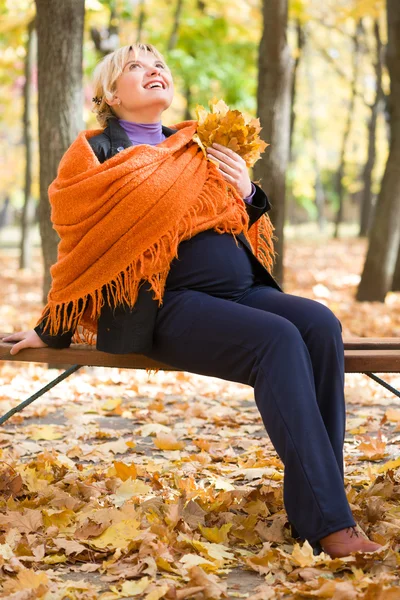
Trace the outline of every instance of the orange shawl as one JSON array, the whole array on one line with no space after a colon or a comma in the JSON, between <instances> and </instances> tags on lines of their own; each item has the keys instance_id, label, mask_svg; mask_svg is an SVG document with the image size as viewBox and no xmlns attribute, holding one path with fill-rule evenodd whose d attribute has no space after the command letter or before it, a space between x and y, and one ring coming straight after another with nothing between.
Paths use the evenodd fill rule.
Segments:
<instances>
[{"instance_id":1,"label":"orange shawl","mask_svg":"<svg viewBox=\"0 0 400 600\"><path fill-rule=\"evenodd\" d=\"M83 329L77 339L92 342L104 298L103 291L108 301L114 304L125 302L131 307L135 304L140 284L148 280L156 297L161 305L166 280L172 259L177 256L179 243L207 229L213 229L220 233L228 232L234 235L244 232L252 244L253 249L268 268L273 264L272 227L268 218L263 218L248 231L248 218L243 200L225 180L215 165L206 159L198 145L192 141L197 125L197 121L186 121L175 125L177 132L157 146L141 145L127 148L101 165L86 140L102 132L97 130L82 132L61 159L57 177L49 189L53 225L60 237L57 262L51 268L52 284L47 303L40 320L52 335L74 328L79 324Z\"/></svg>"}]
</instances>

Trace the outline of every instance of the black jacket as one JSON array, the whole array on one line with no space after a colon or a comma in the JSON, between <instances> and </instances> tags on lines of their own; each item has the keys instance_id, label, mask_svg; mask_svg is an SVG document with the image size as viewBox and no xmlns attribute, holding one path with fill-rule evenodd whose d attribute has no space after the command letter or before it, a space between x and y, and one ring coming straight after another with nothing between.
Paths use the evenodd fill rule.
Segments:
<instances>
[{"instance_id":1,"label":"black jacket","mask_svg":"<svg viewBox=\"0 0 400 600\"><path fill-rule=\"evenodd\" d=\"M153 332L158 309L158 301L154 300L149 284L145 282L140 288L137 301L132 309L124 305L110 306L105 302L98 321L96 348L102 351L118 354L133 353L145 353L151 350L153 338ZM126 133L119 124L117 118L109 119L108 125L102 133L89 139L89 143L101 164L116 154L132 145ZM255 185L256 191L253 197L252 204L245 204L249 217L249 226L256 222L263 214L271 208L267 197L261 188ZM74 331L69 331L53 336L46 333L40 323L35 329L39 336L48 346L56 348L64 348L70 345ZM251 252L253 258L258 278L266 283L280 290L279 286L268 272ZM163 126L162 130L166 138L174 134L177 130ZM252 252L248 242L243 234L239 234L238 238Z\"/></svg>"}]
</instances>

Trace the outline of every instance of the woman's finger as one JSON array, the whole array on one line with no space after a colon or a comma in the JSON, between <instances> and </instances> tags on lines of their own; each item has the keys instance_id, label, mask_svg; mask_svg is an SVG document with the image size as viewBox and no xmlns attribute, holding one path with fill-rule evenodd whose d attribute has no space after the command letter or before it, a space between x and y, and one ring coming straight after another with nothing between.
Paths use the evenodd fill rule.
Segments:
<instances>
[{"instance_id":1,"label":"woman's finger","mask_svg":"<svg viewBox=\"0 0 400 600\"><path fill-rule=\"evenodd\" d=\"M215 149L217 148L210 147L208 149L207 147L207 152L214 158L221 161L235 169L239 168L238 167L239 162L236 157L236 155L234 156L225 152ZM222 145L221 148L223 148Z\"/></svg>"},{"instance_id":2,"label":"woman's finger","mask_svg":"<svg viewBox=\"0 0 400 600\"><path fill-rule=\"evenodd\" d=\"M229 174L222 172L224 179L236 187L236 183L233 177L232 178Z\"/></svg>"},{"instance_id":3,"label":"woman's finger","mask_svg":"<svg viewBox=\"0 0 400 600\"><path fill-rule=\"evenodd\" d=\"M2 337L2 341L9 342L15 341L19 341L23 340L25 335L26 335L26 332L18 332L9 335L3 338Z\"/></svg>"},{"instance_id":4,"label":"woman's finger","mask_svg":"<svg viewBox=\"0 0 400 600\"><path fill-rule=\"evenodd\" d=\"M10 354L13 355L17 354L18 352L27 346L27 344L25 340L22 340L14 345L10 350Z\"/></svg>"},{"instance_id":5,"label":"woman's finger","mask_svg":"<svg viewBox=\"0 0 400 600\"><path fill-rule=\"evenodd\" d=\"M235 175L237 171L226 164L222 161L219 161L219 170L232 176L234 176Z\"/></svg>"},{"instance_id":6,"label":"woman's finger","mask_svg":"<svg viewBox=\"0 0 400 600\"><path fill-rule=\"evenodd\" d=\"M243 158L237 153L231 149L225 146L215 143L213 143L212 148L222 153L228 158L233 161L237 164L245 164L245 162Z\"/></svg>"}]
</instances>

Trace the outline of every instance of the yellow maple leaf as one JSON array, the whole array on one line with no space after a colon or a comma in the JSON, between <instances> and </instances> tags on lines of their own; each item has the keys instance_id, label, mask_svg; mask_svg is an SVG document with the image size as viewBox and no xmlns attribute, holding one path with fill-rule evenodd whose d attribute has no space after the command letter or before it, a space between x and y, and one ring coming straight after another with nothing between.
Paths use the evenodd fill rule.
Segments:
<instances>
[{"instance_id":1,"label":"yellow maple leaf","mask_svg":"<svg viewBox=\"0 0 400 600\"><path fill-rule=\"evenodd\" d=\"M195 549L204 554L209 558L218 562L219 563L223 563L227 560L233 560L234 556L227 547L220 543L201 542L197 540L192 540L192 544Z\"/></svg>"},{"instance_id":2,"label":"yellow maple leaf","mask_svg":"<svg viewBox=\"0 0 400 600\"><path fill-rule=\"evenodd\" d=\"M52 479L51 474L49 473L44 474L49 478L47 479L43 478L43 473L39 479L37 470L26 465L19 465L18 470L22 478L24 484L29 491L30 492L39 493L43 493L47 491L49 487L49 483L48 479Z\"/></svg>"},{"instance_id":3,"label":"yellow maple leaf","mask_svg":"<svg viewBox=\"0 0 400 600\"><path fill-rule=\"evenodd\" d=\"M222 477L215 476L210 476L209 479L210 483L214 485L215 489L227 491L231 491L235 489L235 486L231 484L228 480Z\"/></svg>"},{"instance_id":4,"label":"yellow maple leaf","mask_svg":"<svg viewBox=\"0 0 400 600\"><path fill-rule=\"evenodd\" d=\"M153 436L160 433L165 433L167 434L171 432L171 428L159 423L148 423L144 425L139 429L139 432L142 437Z\"/></svg>"},{"instance_id":5,"label":"yellow maple leaf","mask_svg":"<svg viewBox=\"0 0 400 600\"><path fill-rule=\"evenodd\" d=\"M239 110L230 110L224 101L214 98L209 101L210 113L201 105L196 105L195 112L198 124L196 133L193 137L193 141L198 144L207 158L206 148L210 147L214 142L229 148L241 156L245 160L247 167L252 167L259 158L261 154L269 144L260 139L259 134L261 130L259 119L252 119L248 120ZM208 158L213 162L218 165L218 161Z\"/></svg>"},{"instance_id":6,"label":"yellow maple leaf","mask_svg":"<svg viewBox=\"0 0 400 600\"><path fill-rule=\"evenodd\" d=\"M194 566L197 566L201 565L204 570L209 571L214 571L218 569L218 564L214 563L203 557L196 554L184 554L179 560L179 562L184 564L185 568L189 569Z\"/></svg>"},{"instance_id":7,"label":"yellow maple leaf","mask_svg":"<svg viewBox=\"0 0 400 600\"><path fill-rule=\"evenodd\" d=\"M110 586L110 590L118 594L119 594L118 598L128 597L130 596L142 594L150 584L150 577L144 577L137 581L125 581L119 590L116 586Z\"/></svg>"},{"instance_id":8,"label":"yellow maple leaf","mask_svg":"<svg viewBox=\"0 0 400 600\"><path fill-rule=\"evenodd\" d=\"M144 532L139 529L140 526L140 522L136 520L131 519L129 520L123 520L108 527L100 536L87 540L87 543L94 547L102 549L109 547L114 549L115 548L126 549L132 540L136 540L141 538Z\"/></svg>"},{"instance_id":9,"label":"yellow maple leaf","mask_svg":"<svg viewBox=\"0 0 400 600\"><path fill-rule=\"evenodd\" d=\"M10 592L15 592L25 590L33 590L43 592L42 595L46 592L49 583L49 579L47 574L43 572L37 572L31 569L22 569L17 575L16 579L7 581L4 584L3 591ZM37 593L34 597L41 597Z\"/></svg>"},{"instance_id":10,"label":"yellow maple leaf","mask_svg":"<svg viewBox=\"0 0 400 600\"><path fill-rule=\"evenodd\" d=\"M183 449L185 445L183 441L178 441L176 437L172 434L168 434L158 433L154 441L154 445L158 448L162 450L179 450Z\"/></svg>"},{"instance_id":11,"label":"yellow maple leaf","mask_svg":"<svg viewBox=\"0 0 400 600\"><path fill-rule=\"evenodd\" d=\"M105 455L109 452L112 452L114 454L122 454L128 451L128 444L124 439L120 439L115 441L107 442L94 446L94 452L100 452Z\"/></svg>"},{"instance_id":12,"label":"yellow maple leaf","mask_svg":"<svg viewBox=\"0 0 400 600\"><path fill-rule=\"evenodd\" d=\"M206 598L217 600L227 597L227 583L221 581L214 575L205 573L203 569L197 566L193 566L189 571L190 580L188 584L190 586L201 586L203 589L201 595Z\"/></svg>"},{"instance_id":13,"label":"yellow maple leaf","mask_svg":"<svg viewBox=\"0 0 400 600\"><path fill-rule=\"evenodd\" d=\"M164 570L168 572L178 573L178 571L172 567L168 561L162 557L157 557L156 560L157 567Z\"/></svg>"},{"instance_id":14,"label":"yellow maple leaf","mask_svg":"<svg viewBox=\"0 0 400 600\"><path fill-rule=\"evenodd\" d=\"M114 469L115 473L114 473L117 477L123 481L125 481L128 479L136 479L137 475L137 471L136 467L133 463L129 465L118 461L114 461L113 466L114 464ZM109 476L113 470L111 467L108 472Z\"/></svg>"},{"instance_id":15,"label":"yellow maple leaf","mask_svg":"<svg viewBox=\"0 0 400 600\"><path fill-rule=\"evenodd\" d=\"M55 546L59 549L63 549L68 556L72 554L79 554L85 551L86 547L79 543L74 540L70 540L65 538L56 538L54 541Z\"/></svg>"},{"instance_id":16,"label":"yellow maple leaf","mask_svg":"<svg viewBox=\"0 0 400 600\"><path fill-rule=\"evenodd\" d=\"M385 414L387 420L396 422L400 422L400 410L391 408L388 408Z\"/></svg>"},{"instance_id":17,"label":"yellow maple leaf","mask_svg":"<svg viewBox=\"0 0 400 600\"><path fill-rule=\"evenodd\" d=\"M100 408L104 411L113 411L118 407L120 406L122 402L122 398L118 397L119 398L110 398L105 401L101 406Z\"/></svg>"},{"instance_id":18,"label":"yellow maple leaf","mask_svg":"<svg viewBox=\"0 0 400 600\"><path fill-rule=\"evenodd\" d=\"M125 501L135 496L149 493L152 489L151 487L140 480L133 480L129 478L125 481L117 488L116 493L111 496L110 499L116 507L121 507L125 502Z\"/></svg>"},{"instance_id":19,"label":"yellow maple leaf","mask_svg":"<svg viewBox=\"0 0 400 600\"><path fill-rule=\"evenodd\" d=\"M144 600L160 600L162 597L163 599L170 588L169 584L165 584L161 586L156 588L151 591L145 596Z\"/></svg>"},{"instance_id":20,"label":"yellow maple leaf","mask_svg":"<svg viewBox=\"0 0 400 600\"><path fill-rule=\"evenodd\" d=\"M361 452L360 460L366 460L375 461L380 460L387 455L386 448L386 442L383 440L380 432L378 432L378 436L375 438L367 438L361 442L357 448L357 450Z\"/></svg>"},{"instance_id":21,"label":"yellow maple leaf","mask_svg":"<svg viewBox=\"0 0 400 600\"><path fill-rule=\"evenodd\" d=\"M388 470L392 470L397 469L400 465L400 458L396 458L398 459L391 460L386 462L378 468L378 473L384 473L388 471Z\"/></svg>"},{"instance_id":22,"label":"yellow maple leaf","mask_svg":"<svg viewBox=\"0 0 400 600\"><path fill-rule=\"evenodd\" d=\"M10 560L14 555L13 551L9 544L7 543L5 544L0 544L0 557L6 560Z\"/></svg>"},{"instance_id":23,"label":"yellow maple leaf","mask_svg":"<svg viewBox=\"0 0 400 600\"><path fill-rule=\"evenodd\" d=\"M305 541L302 547L296 543L293 550L292 555L291 555L294 562L301 567L307 567L313 565L315 561L315 558L313 553L313 549L309 543Z\"/></svg>"},{"instance_id":24,"label":"yellow maple leaf","mask_svg":"<svg viewBox=\"0 0 400 600\"><path fill-rule=\"evenodd\" d=\"M228 542L228 532L232 527L233 523L226 523L219 528L215 527L209 528L210 527L205 527L200 524L199 528L202 534L208 541L216 543Z\"/></svg>"},{"instance_id":25,"label":"yellow maple leaf","mask_svg":"<svg viewBox=\"0 0 400 600\"><path fill-rule=\"evenodd\" d=\"M28 533L35 532L42 527L43 523L42 513L38 510L25 508L23 512L8 510L6 514L0 514L0 524L7 532L10 528L14 528L23 533Z\"/></svg>"},{"instance_id":26,"label":"yellow maple leaf","mask_svg":"<svg viewBox=\"0 0 400 600\"><path fill-rule=\"evenodd\" d=\"M54 564L58 564L67 562L69 560L67 556L64 554L53 554L51 555L45 556L42 560L43 563L51 565Z\"/></svg>"},{"instance_id":27,"label":"yellow maple leaf","mask_svg":"<svg viewBox=\"0 0 400 600\"><path fill-rule=\"evenodd\" d=\"M255 515L267 517L269 516L270 512L265 502L260 499L256 499L258 500L248 502L244 507L245 512Z\"/></svg>"},{"instance_id":28,"label":"yellow maple leaf","mask_svg":"<svg viewBox=\"0 0 400 600\"><path fill-rule=\"evenodd\" d=\"M62 530L66 529L74 519L76 515L75 511L70 509L62 510L61 511L57 510L50 509L48 510L43 510L42 514L43 518L43 522L46 529L52 526L56 526Z\"/></svg>"},{"instance_id":29,"label":"yellow maple leaf","mask_svg":"<svg viewBox=\"0 0 400 600\"><path fill-rule=\"evenodd\" d=\"M59 430L58 426L52 425L35 425L32 429L32 433L28 435L29 438L35 440L35 441L39 440L43 440L50 441L60 439L65 437L65 433L60 431Z\"/></svg>"}]
</instances>

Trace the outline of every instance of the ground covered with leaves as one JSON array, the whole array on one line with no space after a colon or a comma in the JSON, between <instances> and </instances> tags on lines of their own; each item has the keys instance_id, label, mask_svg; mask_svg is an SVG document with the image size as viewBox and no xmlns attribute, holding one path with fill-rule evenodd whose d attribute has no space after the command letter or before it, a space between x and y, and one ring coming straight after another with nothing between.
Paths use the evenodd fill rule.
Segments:
<instances>
[{"instance_id":1,"label":"ground covered with leaves","mask_svg":"<svg viewBox=\"0 0 400 600\"><path fill-rule=\"evenodd\" d=\"M15 600L135 599L204 600L231 598L266 600L278 598L331 598L335 600L391 600L400 598L400 412L395 397L361 375L347 375L346 491L360 529L384 547L379 553L332 560L326 555L314 556L308 543L299 544L291 538L282 500L283 469L264 430L250 387L185 373L159 373L148 376L145 372L99 368L84 368L7 422L0 430L0 597ZM364 242L350 240L321 243L293 240L288 243L286 291L316 299L332 308L341 320L345 335L400 336L400 294L390 294L385 304L358 304L353 300L365 250ZM0 255L0 285L4 295L0 308L0 332L30 328L40 313L40 260L33 271L16 273L17 259L15 250L3 250ZM58 374L42 365L3 363L0 368L0 409L2 414ZM386 377L394 385L400 388L400 376Z\"/></svg>"}]
</instances>

